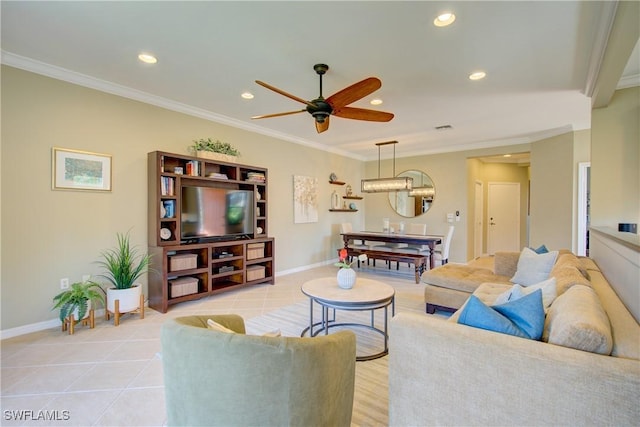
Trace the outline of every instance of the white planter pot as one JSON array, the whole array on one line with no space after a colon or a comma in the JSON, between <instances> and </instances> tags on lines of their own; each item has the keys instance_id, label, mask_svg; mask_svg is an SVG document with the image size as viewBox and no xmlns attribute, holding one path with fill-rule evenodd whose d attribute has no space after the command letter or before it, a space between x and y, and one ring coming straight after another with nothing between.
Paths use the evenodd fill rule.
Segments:
<instances>
[{"instance_id":1,"label":"white planter pot","mask_svg":"<svg viewBox=\"0 0 640 427\"><path fill-rule=\"evenodd\" d=\"M87 304L87 311L86 311L84 316L83 319L79 319L79 315L78 308L74 309L74 311L72 312L74 320L77 321L82 320L88 318L90 314L90 310L92 309L92 302L90 299Z\"/></svg>"},{"instance_id":2,"label":"white planter pot","mask_svg":"<svg viewBox=\"0 0 640 427\"><path fill-rule=\"evenodd\" d=\"M206 159L222 161L232 163L237 163L237 156L233 156L209 151L197 151L196 156L200 158L206 158Z\"/></svg>"},{"instance_id":3,"label":"white planter pot","mask_svg":"<svg viewBox=\"0 0 640 427\"><path fill-rule=\"evenodd\" d=\"M140 305L140 299L142 287L138 284L135 284L134 286L128 289L119 289L111 288L107 289L107 308L111 313L115 313L115 300L119 300L119 313L127 313L138 309Z\"/></svg>"},{"instance_id":4,"label":"white planter pot","mask_svg":"<svg viewBox=\"0 0 640 427\"><path fill-rule=\"evenodd\" d=\"M343 289L351 289L354 285L356 281L356 275L355 271L351 268L340 268L337 274L337 278L338 286Z\"/></svg>"}]
</instances>

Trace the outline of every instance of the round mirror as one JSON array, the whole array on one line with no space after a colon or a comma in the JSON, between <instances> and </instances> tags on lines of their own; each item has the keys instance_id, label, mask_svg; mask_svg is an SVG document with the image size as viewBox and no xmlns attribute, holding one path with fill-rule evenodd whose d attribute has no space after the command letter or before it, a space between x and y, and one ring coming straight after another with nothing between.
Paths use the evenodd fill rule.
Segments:
<instances>
[{"instance_id":1,"label":"round mirror","mask_svg":"<svg viewBox=\"0 0 640 427\"><path fill-rule=\"evenodd\" d=\"M435 197L435 187L431 178L426 174L417 170L409 170L396 175L400 177L409 177L413 178L412 191L389 192L388 196L391 207L400 215L404 217L415 217L423 214L427 212L431 206Z\"/></svg>"}]
</instances>

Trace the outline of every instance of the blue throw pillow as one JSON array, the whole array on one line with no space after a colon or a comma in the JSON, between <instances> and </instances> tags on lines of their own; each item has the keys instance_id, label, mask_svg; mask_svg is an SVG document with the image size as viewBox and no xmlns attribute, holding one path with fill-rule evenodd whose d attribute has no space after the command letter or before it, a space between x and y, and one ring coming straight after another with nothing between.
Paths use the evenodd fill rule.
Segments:
<instances>
[{"instance_id":1,"label":"blue throw pillow","mask_svg":"<svg viewBox=\"0 0 640 427\"><path fill-rule=\"evenodd\" d=\"M470 297L457 322L466 325L496 332L508 334L520 337L538 340L541 338L544 326L545 314L542 299L542 293L539 289L530 294L506 303L489 307L474 295Z\"/></svg>"},{"instance_id":2,"label":"blue throw pillow","mask_svg":"<svg viewBox=\"0 0 640 427\"><path fill-rule=\"evenodd\" d=\"M549 252L548 248L543 244L537 248L529 248L538 254L542 254L547 253Z\"/></svg>"}]
</instances>

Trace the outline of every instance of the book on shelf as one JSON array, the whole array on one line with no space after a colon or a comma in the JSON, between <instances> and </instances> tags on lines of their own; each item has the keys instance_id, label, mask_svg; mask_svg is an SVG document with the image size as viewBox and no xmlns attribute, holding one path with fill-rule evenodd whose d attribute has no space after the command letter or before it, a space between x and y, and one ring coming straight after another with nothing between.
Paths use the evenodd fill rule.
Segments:
<instances>
[{"instance_id":1,"label":"book on shelf","mask_svg":"<svg viewBox=\"0 0 640 427\"><path fill-rule=\"evenodd\" d=\"M219 173L213 172L209 174L208 177L213 178L228 180L228 176L226 174L222 173Z\"/></svg>"},{"instance_id":2,"label":"book on shelf","mask_svg":"<svg viewBox=\"0 0 640 427\"><path fill-rule=\"evenodd\" d=\"M167 177L163 176L161 178L161 195L166 196L171 196L175 195L175 179L171 177Z\"/></svg>"},{"instance_id":3,"label":"book on shelf","mask_svg":"<svg viewBox=\"0 0 640 427\"><path fill-rule=\"evenodd\" d=\"M200 162L193 160L192 161L188 161L186 164L186 175L191 176L199 176L200 174Z\"/></svg>"},{"instance_id":4,"label":"book on shelf","mask_svg":"<svg viewBox=\"0 0 640 427\"><path fill-rule=\"evenodd\" d=\"M247 175L247 181L254 182L265 183L266 179L265 174L262 172L248 172Z\"/></svg>"},{"instance_id":5,"label":"book on shelf","mask_svg":"<svg viewBox=\"0 0 640 427\"><path fill-rule=\"evenodd\" d=\"M174 218L175 216L175 200L164 200L163 203L165 211L165 213L164 217L167 218Z\"/></svg>"}]
</instances>

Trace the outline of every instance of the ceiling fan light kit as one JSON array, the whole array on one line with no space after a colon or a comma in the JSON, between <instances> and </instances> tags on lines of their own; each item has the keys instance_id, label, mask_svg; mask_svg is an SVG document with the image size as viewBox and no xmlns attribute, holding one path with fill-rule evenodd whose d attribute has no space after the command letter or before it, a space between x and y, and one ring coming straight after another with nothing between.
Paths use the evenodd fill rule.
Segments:
<instances>
[{"instance_id":1,"label":"ceiling fan light kit","mask_svg":"<svg viewBox=\"0 0 640 427\"><path fill-rule=\"evenodd\" d=\"M399 141L390 141L375 144L378 146L378 178L374 179L363 179L361 182L361 192L366 193L394 192L403 191L408 191L412 190L413 184L413 178L409 177L395 177L395 145ZM380 178L380 147L386 145L393 145L393 175L389 178Z\"/></svg>"},{"instance_id":2,"label":"ceiling fan light kit","mask_svg":"<svg viewBox=\"0 0 640 427\"><path fill-rule=\"evenodd\" d=\"M325 99L322 94L323 76L329 68L327 64L317 64L313 67L319 77L319 95L316 99L308 101L288 93L264 82L256 80L257 84L291 99L306 105L305 109L279 113L255 116L251 119L259 119L277 117L305 112L311 114L314 119L317 132L322 133L328 129L331 115L348 119L381 122L388 122L395 116L391 113L361 108L348 107L348 105L369 95L381 87L381 81L374 77L370 77L341 90Z\"/></svg>"}]
</instances>

